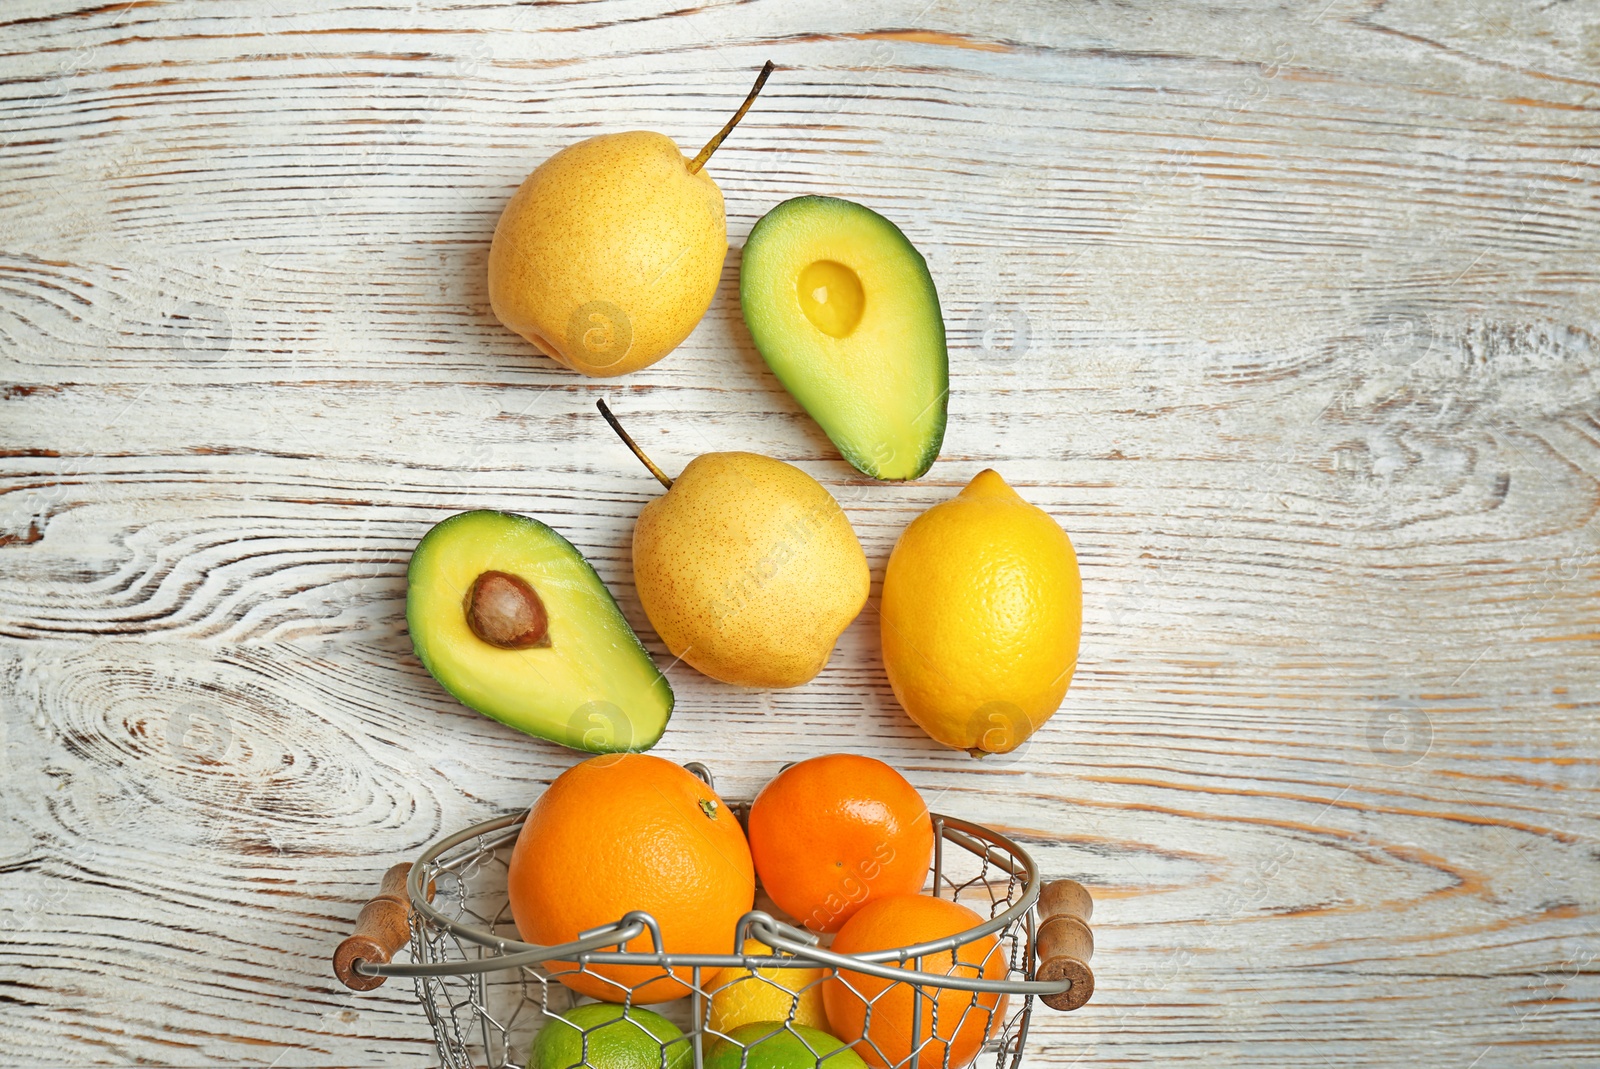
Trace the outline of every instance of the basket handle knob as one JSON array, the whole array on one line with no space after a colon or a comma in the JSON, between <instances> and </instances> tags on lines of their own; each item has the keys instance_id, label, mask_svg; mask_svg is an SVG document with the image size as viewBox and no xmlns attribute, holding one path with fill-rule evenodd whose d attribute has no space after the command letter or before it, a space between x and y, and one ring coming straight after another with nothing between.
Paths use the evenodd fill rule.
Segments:
<instances>
[{"instance_id":1,"label":"basket handle knob","mask_svg":"<svg viewBox=\"0 0 1600 1069\"><path fill-rule=\"evenodd\" d=\"M1038 901L1039 926L1036 933L1035 945L1039 963L1035 978L1046 981L1071 980L1073 985L1065 992L1040 997L1046 1006L1059 1011L1075 1010L1090 1001L1094 989L1094 976L1088 964L1094 949L1093 935L1088 923L1093 913L1093 900L1088 890L1076 881L1064 879L1050 882L1042 888Z\"/></svg>"},{"instance_id":2,"label":"basket handle knob","mask_svg":"<svg viewBox=\"0 0 1600 1069\"><path fill-rule=\"evenodd\" d=\"M391 867L383 877L379 892L363 906L357 918L354 932L340 943L333 954L333 967L336 977L348 988L358 991L372 990L382 985L386 977L361 975L354 970L358 960L379 964L387 964L396 952L409 941L411 908L405 885L412 864L404 861Z\"/></svg>"}]
</instances>

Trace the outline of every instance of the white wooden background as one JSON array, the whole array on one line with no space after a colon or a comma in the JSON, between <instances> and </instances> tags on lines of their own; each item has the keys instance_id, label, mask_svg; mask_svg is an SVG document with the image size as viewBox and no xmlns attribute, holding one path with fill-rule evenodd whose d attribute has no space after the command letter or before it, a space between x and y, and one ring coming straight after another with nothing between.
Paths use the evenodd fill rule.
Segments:
<instances>
[{"instance_id":1,"label":"white wooden background","mask_svg":"<svg viewBox=\"0 0 1600 1069\"><path fill-rule=\"evenodd\" d=\"M658 754L710 761L729 797L747 796L786 759L850 748L894 761L943 809L1009 828L1056 875L1096 888L1100 991L1085 1011L1037 1017L1031 1065L1580 1066L1600 1062L1600 103L1600 5L1591 0L1028 0L456 3L4 0L0 34L0 1064L425 1066L432 1047L406 983L357 996L335 985L326 959L384 868L444 832L526 803L574 757L457 707L417 665L402 627L403 565L428 524L472 506L525 511L556 525L588 554L658 655L633 591L627 553L633 516L659 488L600 423L592 402L607 398L670 471L704 450L753 449L799 463L840 495L879 579L893 539L910 518L992 464L1071 532L1084 569L1086 626L1079 674L1057 719L1020 754L979 763L929 743L897 709L882 672L870 606L816 682L788 693L742 693L674 668L679 710ZM680 352L626 380L587 381L536 355L488 312L483 262L499 209L527 170L592 132L655 128L692 151L718 127L767 57L781 65L757 107L709 167L726 194L733 249L712 311ZM950 327L953 395L943 458L917 485L872 485L854 474L763 368L736 310L737 246L767 208L803 192L855 197L893 217L930 259Z\"/></svg>"}]
</instances>

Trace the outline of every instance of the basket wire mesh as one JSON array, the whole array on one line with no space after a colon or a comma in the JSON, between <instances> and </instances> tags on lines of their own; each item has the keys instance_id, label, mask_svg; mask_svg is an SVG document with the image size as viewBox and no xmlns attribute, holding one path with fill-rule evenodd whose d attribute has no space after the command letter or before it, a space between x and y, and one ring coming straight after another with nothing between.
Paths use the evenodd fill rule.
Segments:
<instances>
[{"instance_id":1,"label":"basket wire mesh","mask_svg":"<svg viewBox=\"0 0 1600 1069\"><path fill-rule=\"evenodd\" d=\"M912 948L851 956L835 955L809 934L757 911L744 916L730 946L741 950L750 936L764 944L768 954L685 955L664 952L652 918L637 912L560 948L561 954L520 942L507 900L507 869L524 813L483 823L435 843L411 866L411 962L370 970L385 975L412 976L446 1069L522 1069L540 1028L573 1029L586 1067L600 1040L625 1031L659 1045L662 1069L755 1066L750 1051L764 1042L802 1044L800 1064L839 1069L855 1061L804 1034L796 1020L805 996L833 981L836 995L859 1009L865 1034L854 1050L886 1069L957 1069L968 1064L1014 1069L1020 1066L1035 997L1050 988L1034 976L1035 900L1040 882L1031 858L1011 840L973 823L934 814L935 852L923 893L963 904L986 920L969 932ZM785 1016L753 1036L720 1030L712 1006L737 985L755 985L770 1005L788 1006ZM657 977L629 987L601 975L605 965L652 965L685 989L684 997L647 1006L682 1031L661 1039L638 996L640 987L667 982ZM581 973L607 985L618 1019L583 1028L555 1019L587 1001L560 981ZM629 952L625 945L647 932L655 949ZM800 981L788 979L790 970L813 970ZM874 1012L886 1023L874 1029Z\"/></svg>"}]
</instances>

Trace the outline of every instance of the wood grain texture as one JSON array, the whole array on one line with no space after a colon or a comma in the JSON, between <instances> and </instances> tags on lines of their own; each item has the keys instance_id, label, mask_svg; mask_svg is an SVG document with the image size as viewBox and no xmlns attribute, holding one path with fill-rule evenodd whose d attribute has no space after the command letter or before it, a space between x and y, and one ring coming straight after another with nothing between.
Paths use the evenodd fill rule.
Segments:
<instances>
[{"instance_id":1,"label":"wood grain texture","mask_svg":"<svg viewBox=\"0 0 1600 1069\"><path fill-rule=\"evenodd\" d=\"M743 693L674 668L679 711L657 753L710 762L729 797L748 796L786 760L840 748L893 761L942 809L1008 829L1056 876L1095 891L1095 1002L1071 1015L1037 1015L1029 1065L1578 1066L1600 1062L1600 102L1600 12L1594 4L1464 0L780 3L166 3L7 2L0 24L0 1063L422 1067L432 1051L424 1016L401 982L358 996L337 986L326 960L387 867L442 833L526 803L574 757L480 718L450 701L412 658L402 624L403 565L429 523L471 506L539 515L587 553L655 654L626 555L633 518L657 488L593 413L603 395L669 471L708 449L755 449L802 465L841 497L880 580L890 546L910 518L992 464L1072 534L1086 578L1081 668L1060 714L1019 754L978 763L930 744L899 711L883 677L870 604L816 682L791 692ZM733 249L712 312L677 354L613 383L583 380L533 353L489 314L482 267L498 210L530 167L591 132L655 128L692 151L715 131L767 57L780 65L760 102L708 167L725 192ZM762 366L736 310L737 246L768 207L804 192L850 196L888 214L929 257L953 349L951 421L941 460L921 483L877 486L855 475Z\"/></svg>"}]
</instances>

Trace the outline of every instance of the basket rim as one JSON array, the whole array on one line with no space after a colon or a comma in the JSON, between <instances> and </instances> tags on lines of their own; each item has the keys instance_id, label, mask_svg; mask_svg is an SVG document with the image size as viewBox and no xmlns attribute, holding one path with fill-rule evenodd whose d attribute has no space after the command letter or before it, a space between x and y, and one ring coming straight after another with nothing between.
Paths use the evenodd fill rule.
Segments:
<instances>
[{"instance_id":1,"label":"basket rim","mask_svg":"<svg viewBox=\"0 0 1600 1069\"><path fill-rule=\"evenodd\" d=\"M591 962L713 968L744 967L751 963L777 964L781 962L740 954L682 955L662 951L654 920L643 912L632 912L614 923L581 935L577 940L553 947L510 939L448 917L429 900L422 887L429 866L450 850L472 840L498 834L479 849L498 849L515 841L529 808L486 820L436 840L412 863L407 879L407 892L414 909L431 924L496 953L494 967L512 967L580 957ZM994 864L1010 876L1024 880L1019 898L1003 912L959 933L909 946L840 956L815 946L816 936L757 912L746 914L740 928L763 928L763 942L798 958L831 958L802 964L868 966L867 972L879 972L869 966L890 962L902 964L915 958L945 952L1005 929L1028 915L1038 897L1042 881L1035 861L1015 840L980 824L944 814L930 813L937 844L947 839ZM1015 991L1019 981L970 979L919 974L931 982L944 979L946 985L987 989L990 984L1004 985L995 989ZM626 942L647 931L655 937L656 952L605 951L601 948ZM1055 991L1061 984L1028 980L1023 985L1041 984L1041 991ZM902 969L896 975L911 979Z\"/></svg>"}]
</instances>

